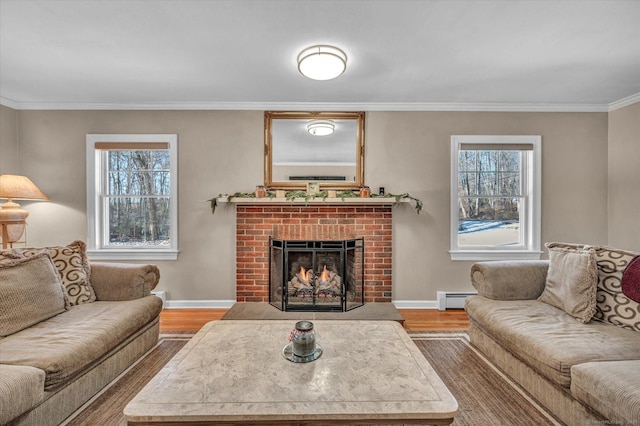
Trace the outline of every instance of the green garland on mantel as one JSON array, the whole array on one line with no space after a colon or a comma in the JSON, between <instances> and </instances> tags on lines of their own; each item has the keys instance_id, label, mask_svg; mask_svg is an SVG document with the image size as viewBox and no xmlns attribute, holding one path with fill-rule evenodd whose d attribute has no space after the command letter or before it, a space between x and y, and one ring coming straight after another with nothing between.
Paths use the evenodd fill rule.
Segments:
<instances>
[{"instance_id":1,"label":"green garland on mantel","mask_svg":"<svg viewBox=\"0 0 640 426\"><path fill-rule=\"evenodd\" d=\"M316 199L322 199L324 202L328 196L328 191L324 190L312 196L305 191L286 191L285 196L286 200L293 203L296 199L303 199L307 202ZM418 215L422 209L423 202L407 193L397 194L386 193L385 195L371 194L369 198L391 198L395 199L395 203L399 203L402 199L408 199L414 202L414 207ZM227 198L227 203L231 203L234 198L257 198L253 192L243 193L239 192L232 194L221 194L207 201L210 202L212 214L215 212L219 198ZM337 191L337 197L343 201L347 198L359 198L359 192L348 190L347 191ZM265 198L276 198L276 191L266 191Z\"/></svg>"}]
</instances>

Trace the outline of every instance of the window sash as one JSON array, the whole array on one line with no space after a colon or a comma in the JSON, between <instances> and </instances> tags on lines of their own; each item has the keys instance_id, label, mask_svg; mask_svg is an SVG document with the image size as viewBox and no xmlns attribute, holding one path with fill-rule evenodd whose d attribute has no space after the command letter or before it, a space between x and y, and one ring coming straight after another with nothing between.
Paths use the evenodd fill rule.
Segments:
<instances>
[{"instance_id":1,"label":"window sash","mask_svg":"<svg viewBox=\"0 0 640 426\"><path fill-rule=\"evenodd\" d=\"M152 195L168 195L161 192L165 190L171 191L171 155L169 150L144 150L140 149L132 150L119 149L117 150L101 150L101 169L104 174L102 181L101 194L106 195L119 195L114 192L111 187L113 182L112 178L119 181L123 180L129 189L138 188L143 185L145 177L150 179ZM159 158L153 154L149 156L150 165L145 168L132 167L133 159L129 158L126 168L114 168L110 154L115 151L121 152L144 151L162 151L166 154ZM120 195L125 195L134 196L139 194L131 192L125 192ZM161 162L163 167L156 168L155 160ZM169 168L164 167L166 162L169 162Z\"/></svg>"},{"instance_id":2,"label":"window sash","mask_svg":"<svg viewBox=\"0 0 640 426\"><path fill-rule=\"evenodd\" d=\"M111 241L111 205L110 200L115 198L120 199L129 199L142 198L146 199L155 198L166 198L171 199L171 194L112 194L110 190L110 175L113 171L110 166L109 155L110 151L145 151L160 150L167 151L168 144L149 143L152 149L146 149L144 143L125 143L121 144L107 143L100 143L99 146L104 147L108 147L108 149L100 148L100 153L102 180L101 190L99 195L102 207L102 223L101 248L112 248L116 247L125 248L136 250L160 250L165 248L165 246L143 242L136 244L116 244ZM117 173L130 174L142 173L147 172L154 173L153 168L147 169L136 169L134 173L129 169L116 171ZM169 180L171 180L170 171L169 172ZM172 206L169 202L169 210ZM169 214L171 217L171 210Z\"/></svg>"},{"instance_id":3,"label":"window sash","mask_svg":"<svg viewBox=\"0 0 640 426\"><path fill-rule=\"evenodd\" d=\"M540 136L452 136L451 168L451 260L492 260L502 258L540 258L540 252L540 150ZM504 199L506 198L519 199L519 243L505 246L485 244L460 245L458 229L461 224L459 208L462 199ZM510 193L498 187L488 191L476 191L470 194L461 191L458 186L464 173L473 173L478 171L477 160L474 168L460 166L460 155L464 150L483 151L520 151L519 193ZM482 174L500 173L502 166L498 163L494 169L482 170Z\"/></svg>"}]
</instances>

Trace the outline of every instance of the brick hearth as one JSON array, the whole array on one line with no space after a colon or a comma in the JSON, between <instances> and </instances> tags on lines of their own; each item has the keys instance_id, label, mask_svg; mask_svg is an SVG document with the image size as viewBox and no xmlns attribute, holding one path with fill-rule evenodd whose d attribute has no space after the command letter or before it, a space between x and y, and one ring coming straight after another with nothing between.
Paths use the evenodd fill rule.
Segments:
<instances>
[{"instance_id":1,"label":"brick hearth","mask_svg":"<svg viewBox=\"0 0 640 426\"><path fill-rule=\"evenodd\" d=\"M290 240L341 240L364 237L365 263L365 302L392 302L392 207L387 205L365 206L332 205L326 206L309 205L305 206L291 205L236 205L236 258L237 302L268 302L269 246L269 237Z\"/></svg>"}]
</instances>

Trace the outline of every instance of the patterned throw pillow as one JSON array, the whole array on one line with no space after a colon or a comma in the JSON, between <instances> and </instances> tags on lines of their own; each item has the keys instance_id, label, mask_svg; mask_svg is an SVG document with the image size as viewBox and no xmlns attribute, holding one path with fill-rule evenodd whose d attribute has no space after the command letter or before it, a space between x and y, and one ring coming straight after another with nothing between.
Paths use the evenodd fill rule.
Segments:
<instances>
[{"instance_id":1,"label":"patterned throw pillow","mask_svg":"<svg viewBox=\"0 0 640 426\"><path fill-rule=\"evenodd\" d=\"M44 252L48 253L60 275L62 283L65 287L69 301L72 306L93 302L97 299L90 283L90 276L91 272L89 262L86 253L86 245L83 241L77 240L66 246L57 246L37 248L23 248L18 250L27 257Z\"/></svg>"},{"instance_id":2,"label":"patterned throw pillow","mask_svg":"<svg viewBox=\"0 0 640 426\"><path fill-rule=\"evenodd\" d=\"M5 251L0 251L0 265L4 264L13 263L15 260L25 258L22 254L15 252L12 250L3 250Z\"/></svg>"},{"instance_id":3,"label":"patterned throw pillow","mask_svg":"<svg viewBox=\"0 0 640 426\"><path fill-rule=\"evenodd\" d=\"M635 331L640 331L640 303L633 301L622 292L622 276L625 269L638 253L602 246L590 246L577 244L559 243L549 243L547 247L582 248L589 247L595 249L598 272L597 304L594 319L612 324Z\"/></svg>"},{"instance_id":4,"label":"patterned throw pillow","mask_svg":"<svg viewBox=\"0 0 640 426\"><path fill-rule=\"evenodd\" d=\"M599 272L599 279L597 301L597 305L598 309L594 318L636 331L640 331L640 303L632 300L625 295L622 290L622 276L624 271L633 258L639 254L637 253L605 247L596 247L596 254Z\"/></svg>"},{"instance_id":5,"label":"patterned throw pillow","mask_svg":"<svg viewBox=\"0 0 640 426\"><path fill-rule=\"evenodd\" d=\"M0 338L10 335L63 312L68 309L63 288L56 270L49 256L45 253L40 253L28 258L17 259L10 263L0 264Z\"/></svg>"}]
</instances>

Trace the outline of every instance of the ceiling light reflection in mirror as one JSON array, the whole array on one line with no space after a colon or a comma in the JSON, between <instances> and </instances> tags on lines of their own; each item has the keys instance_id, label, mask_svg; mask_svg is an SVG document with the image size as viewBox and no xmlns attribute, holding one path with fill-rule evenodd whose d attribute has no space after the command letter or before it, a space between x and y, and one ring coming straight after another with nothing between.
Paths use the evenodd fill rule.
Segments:
<instances>
[{"instance_id":1,"label":"ceiling light reflection in mirror","mask_svg":"<svg viewBox=\"0 0 640 426\"><path fill-rule=\"evenodd\" d=\"M335 130L335 123L330 120L313 120L307 125L307 129L309 133L315 136L326 136L332 134Z\"/></svg>"}]
</instances>

